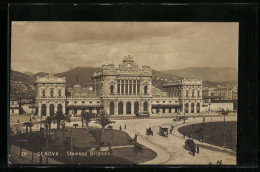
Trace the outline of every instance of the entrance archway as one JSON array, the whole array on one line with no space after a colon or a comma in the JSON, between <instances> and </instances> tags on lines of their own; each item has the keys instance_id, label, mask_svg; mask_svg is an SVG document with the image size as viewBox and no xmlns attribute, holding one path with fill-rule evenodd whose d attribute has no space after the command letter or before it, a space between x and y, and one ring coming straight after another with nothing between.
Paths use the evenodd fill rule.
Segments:
<instances>
[{"instance_id":1,"label":"entrance archway","mask_svg":"<svg viewBox=\"0 0 260 172\"><path fill-rule=\"evenodd\" d=\"M148 103L146 102L144 102L143 107L143 111L148 111Z\"/></svg>"},{"instance_id":2,"label":"entrance archway","mask_svg":"<svg viewBox=\"0 0 260 172\"><path fill-rule=\"evenodd\" d=\"M134 113L137 114L135 113L139 112L139 104L140 103L136 102L134 104Z\"/></svg>"},{"instance_id":3,"label":"entrance archway","mask_svg":"<svg viewBox=\"0 0 260 172\"><path fill-rule=\"evenodd\" d=\"M58 104L57 109L58 112L61 113L62 113L62 105L60 104Z\"/></svg>"},{"instance_id":4,"label":"entrance archway","mask_svg":"<svg viewBox=\"0 0 260 172\"><path fill-rule=\"evenodd\" d=\"M185 105L185 113L188 113L189 111L189 104L187 102Z\"/></svg>"},{"instance_id":5,"label":"entrance archway","mask_svg":"<svg viewBox=\"0 0 260 172\"><path fill-rule=\"evenodd\" d=\"M191 113L194 113L194 103L192 103L191 106Z\"/></svg>"},{"instance_id":6,"label":"entrance archway","mask_svg":"<svg viewBox=\"0 0 260 172\"><path fill-rule=\"evenodd\" d=\"M118 104L118 114L123 114L123 104L124 103L120 102Z\"/></svg>"},{"instance_id":7,"label":"entrance archway","mask_svg":"<svg viewBox=\"0 0 260 172\"><path fill-rule=\"evenodd\" d=\"M126 104L126 112L127 114L131 114L131 104L132 103L128 102Z\"/></svg>"},{"instance_id":8,"label":"entrance archway","mask_svg":"<svg viewBox=\"0 0 260 172\"><path fill-rule=\"evenodd\" d=\"M50 116L53 116L54 114L54 105L52 103L49 108L50 108Z\"/></svg>"},{"instance_id":9,"label":"entrance archway","mask_svg":"<svg viewBox=\"0 0 260 172\"><path fill-rule=\"evenodd\" d=\"M112 102L110 102L110 115L114 115L114 103Z\"/></svg>"},{"instance_id":10,"label":"entrance archway","mask_svg":"<svg viewBox=\"0 0 260 172\"><path fill-rule=\"evenodd\" d=\"M200 103L197 103L197 108L196 106L197 113L200 113Z\"/></svg>"},{"instance_id":11,"label":"entrance archway","mask_svg":"<svg viewBox=\"0 0 260 172\"><path fill-rule=\"evenodd\" d=\"M42 116L46 116L46 105L44 104L42 104L41 109L41 114Z\"/></svg>"}]
</instances>

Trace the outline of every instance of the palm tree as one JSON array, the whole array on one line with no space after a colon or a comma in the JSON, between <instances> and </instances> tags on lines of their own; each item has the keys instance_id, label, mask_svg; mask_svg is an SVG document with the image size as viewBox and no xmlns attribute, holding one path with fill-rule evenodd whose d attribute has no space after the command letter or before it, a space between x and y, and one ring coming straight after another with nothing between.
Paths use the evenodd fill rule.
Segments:
<instances>
[{"instance_id":1,"label":"palm tree","mask_svg":"<svg viewBox=\"0 0 260 172\"><path fill-rule=\"evenodd\" d=\"M45 121L44 125L46 129L46 139L48 136L48 123Z\"/></svg>"},{"instance_id":2,"label":"palm tree","mask_svg":"<svg viewBox=\"0 0 260 172\"><path fill-rule=\"evenodd\" d=\"M53 115L53 120L57 121L57 129L60 129L60 122L63 121L71 122L70 118L66 116L63 114L61 113L63 112L58 112L60 111L56 112L54 116Z\"/></svg>"},{"instance_id":3,"label":"palm tree","mask_svg":"<svg viewBox=\"0 0 260 172\"><path fill-rule=\"evenodd\" d=\"M103 110L102 112L101 110L99 114L98 112L95 123L97 123L101 125L102 129L103 132L104 130L106 125L113 123L115 123L115 122L110 120L109 115Z\"/></svg>"},{"instance_id":4,"label":"palm tree","mask_svg":"<svg viewBox=\"0 0 260 172\"><path fill-rule=\"evenodd\" d=\"M82 117L85 121L86 119L86 127L87 129L89 122L92 121L90 120L96 116L90 112L86 112L88 113L84 112L82 113Z\"/></svg>"},{"instance_id":5,"label":"palm tree","mask_svg":"<svg viewBox=\"0 0 260 172\"><path fill-rule=\"evenodd\" d=\"M28 128L30 124L30 122L24 122L24 126L26 126L26 134L28 134Z\"/></svg>"},{"instance_id":6,"label":"palm tree","mask_svg":"<svg viewBox=\"0 0 260 172\"><path fill-rule=\"evenodd\" d=\"M31 135L33 125L33 123L29 122L28 126L30 129L30 137Z\"/></svg>"},{"instance_id":7,"label":"palm tree","mask_svg":"<svg viewBox=\"0 0 260 172\"><path fill-rule=\"evenodd\" d=\"M45 119L44 123L47 123L49 127L49 130L51 130L51 123L53 122L53 118L49 116Z\"/></svg>"}]
</instances>

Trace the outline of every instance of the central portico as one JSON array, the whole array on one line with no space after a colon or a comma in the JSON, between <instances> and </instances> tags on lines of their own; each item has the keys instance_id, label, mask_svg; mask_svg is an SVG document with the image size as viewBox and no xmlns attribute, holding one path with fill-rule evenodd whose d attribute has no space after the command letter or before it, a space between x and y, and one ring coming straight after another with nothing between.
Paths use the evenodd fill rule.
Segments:
<instances>
[{"instance_id":1,"label":"central portico","mask_svg":"<svg viewBox=\"0 0 260 172\"><path fill-rule=\"evenodd\" d=\"M124 58L122 63L117 67L112 64L106 65L102 65L101 72L96 73L92 76L94 88L95 97L100 97L105 110L111 115L132 115L139 111L146 111L151 112L152 92L151 94L152 83L151 85L152 78L152 74L150 66L142 66L142 68L139 68L134 61L132 56L129 55Z\"/></svg>"}]
</instances>

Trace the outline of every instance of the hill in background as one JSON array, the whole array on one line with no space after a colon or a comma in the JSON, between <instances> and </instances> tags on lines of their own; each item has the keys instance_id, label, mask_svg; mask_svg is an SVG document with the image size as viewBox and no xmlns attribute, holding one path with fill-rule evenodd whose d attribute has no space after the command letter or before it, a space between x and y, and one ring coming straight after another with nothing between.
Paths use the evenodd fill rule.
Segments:
<instances>
[{"instance_id":1,"label":"hill in background","mask_svg":"<svg viewBox=\"0 0 260 172\"><path fill-rule=\"evenodd\" d=\"M238 81L238 71L235 69L226 67L224 68L218 68L200 67L189 67L191 68L187 68L178 70L171 70L161 71L168 74L171 74L182 77L190 77L190 76L195 78L200 79L204 81L218 82L229 81Z\"/></svg>"}]
</instances>

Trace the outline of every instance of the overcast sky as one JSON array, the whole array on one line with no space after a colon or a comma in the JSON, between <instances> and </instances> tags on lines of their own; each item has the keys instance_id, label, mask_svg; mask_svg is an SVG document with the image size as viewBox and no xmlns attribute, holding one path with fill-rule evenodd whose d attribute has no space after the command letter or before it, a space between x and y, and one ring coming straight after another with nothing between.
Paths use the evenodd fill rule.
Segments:
<instances>
[{"instance_id":1,"label":"overcast sky","mask_svg":"<svg viewBox=\"0 0 260 172\"><path fill-rule=\"evenodd\" d=\"M85 66L99 67L103 64L113 64L118 65L126 55L132 55L138 66L147 65L156 70L180 69L190 67L212 67L216 68L223 67L231 67L237 69L238 63L238 23L204 23L172 22L13 22L12 27L11 68L16 71L37 73L42 72L54 73L63 72L78 66L87 67Z\"/></svg>"}]
</instances>

